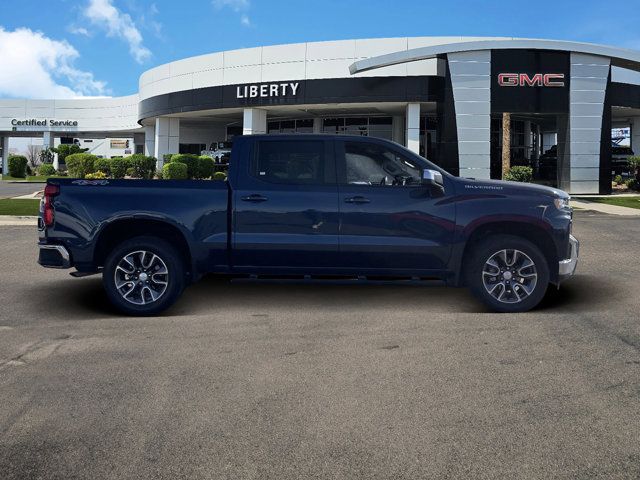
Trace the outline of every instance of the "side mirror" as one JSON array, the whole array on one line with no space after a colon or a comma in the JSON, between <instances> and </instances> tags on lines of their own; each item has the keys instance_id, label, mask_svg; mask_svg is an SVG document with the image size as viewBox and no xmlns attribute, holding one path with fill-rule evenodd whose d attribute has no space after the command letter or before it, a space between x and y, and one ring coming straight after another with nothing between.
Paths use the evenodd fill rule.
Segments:
<instances>
[{"instance_id":1,"label":"side mirror","mask_svg":"<svg viewBox=\"0 0 640 480\"><path fill-rule=\"evenodd\" d=\"M432 194L436 194L440 195L444 194L444 183L443 178L441 173L435 170L427 169L423 169L421 177L421 184L429 188Z\"/></svg>"}]
</instances>

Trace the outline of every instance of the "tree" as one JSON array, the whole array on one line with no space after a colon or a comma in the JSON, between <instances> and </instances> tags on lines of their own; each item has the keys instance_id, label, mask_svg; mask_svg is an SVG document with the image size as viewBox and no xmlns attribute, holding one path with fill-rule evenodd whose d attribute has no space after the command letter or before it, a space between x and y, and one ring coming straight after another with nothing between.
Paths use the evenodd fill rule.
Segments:
<instances>
[{"instance_id":1,"label":"tree","mask_svg":"<svg viewBox=\"0 0 640 480\"><path fill-rule=\"evenodd\" d=\"M39 145L35 145L31 144L27 146L27 154L26 156L28 160L29 164L32 168L36 168L41 162L41 158L40 154L43 148Z\"/></svg>"},{"instance_id":2,"label":"tree","mask_svg":"<svg viewBox=\"0 0 640 480\"><path fill-rule=\"evenodd\" d=\"M52 149L52 151L58 154L58 162L61 166L66 163L66 157L72 154L81 153L87 152L90 149L86 148L82 148L76 144L62 144L57 147Z\"/></svg>"},{"instance_id":3,"label":"tree","mask_svg":"<svg viewBox=\"0 0 640 480\"><path fill-rule=\"evenodd\" d=\"M502 122L502 179L504 179L510 169L511 143L511 120L510 113L504 111Z\"/></svg>"},{"instance_id":4,"label":"tree","mask_svg":"<svg viewBox=\"0 0 640 480\"><path fill-rule=\"evenodd\" d=\"M45 148L47 149L42 149L39 154L41 163L46 164L52 164L54 160L54 149L50 148Z\"/></svg>"}]
</instances>

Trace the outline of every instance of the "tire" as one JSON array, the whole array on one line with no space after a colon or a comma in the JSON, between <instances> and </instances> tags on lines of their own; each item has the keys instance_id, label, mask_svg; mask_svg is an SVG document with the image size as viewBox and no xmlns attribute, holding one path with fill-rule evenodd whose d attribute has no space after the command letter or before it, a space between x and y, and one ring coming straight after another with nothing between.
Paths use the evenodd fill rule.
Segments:
<instances>
[{"instance_id":1,"label":"tire","mask_svg":"<svg viewBox=\"0 0 640 480\"><path fill-rule=\"evenodd\" d=\"M467 257L466 282L473 294L494 311L507 313L524 312L536 307L544 297L549 283L549 268L547 260L538 247L521 237L506 235L496 235L483 240L475 246Z\"/></svg>"},{"instance_id":2,"label":"tire","mask_svg":"<svg viewBox=\"0 0 640 480\"><path fill-rule=\"evenodd\" d=\"M174 248L167 242L156 237L146 236L140 236L125 241L117 246L108 256L105 263L103 273L103 284L108 297L112 304L122 313L137 316L147 316L159 313L170 307L180 297L185 285L185 271L183 261Z\"/></svg>"}]
</instances>

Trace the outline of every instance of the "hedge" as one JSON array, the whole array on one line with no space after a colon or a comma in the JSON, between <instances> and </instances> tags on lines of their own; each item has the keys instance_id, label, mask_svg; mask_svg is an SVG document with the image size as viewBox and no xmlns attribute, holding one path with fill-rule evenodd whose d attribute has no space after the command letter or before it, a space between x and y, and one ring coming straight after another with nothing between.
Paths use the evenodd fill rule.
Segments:
<instances>
[{"instance_id":1,"label":"hedge","mask_svg":"<svg viewBox=\"0 0 640 480\"><path fill-rule=\"evenodd\" d=\"M97 174L97 172L101 172L108 176L111 174L111 160L109 159L103 158L99 158L95 160L94 165L94 170Z\"/></svg>"},{"instance_id":2,"label":"hedge","mask_svg":"<svg viewBox=\"0 0 640 480\"><path fill-rule=\"evenodd\" d=\"M227 175L223 172L219 171L220 172L215 172L215 173L212 178L213 180L222 181L226 180L227 179Z\"/></svg>"},{"instance_id":3,"label":"hedge","mask_svg":"<svg viewBox=\"0 0 640 480\"><path fill-rule=\"evenodd\" d=\"M65 160L70 177L83 178L90 173L94 173L95 169L95 162L98 158L94 155L86 153L75 153L67 156Z\"/></svg>"},{"instance_id":4,"label":"hedge","mask_svg":"<svg viewBox=\"0 0 640 480\"><path fill-rule=\"evenodd\" d=\"M128 168L130 168L130 163L129 158L118 157L114 157L110 159L110 168L111 176L115 179L123 179L125 176Z\"/></svg>"},{"instance_id":5,"label":"hedge","mask_svg":"<svg viewBox=\"0 0 640 480\"><path fill-rule=\"evenodd\" d=\"M167 179L180 180L188 179L188 167L186 164L172 161L172 162L165 164L162 169L162 173L163 179Z\"/></svg>"},{"instance_id":6,"label":"hedge","mask_svg":"<svg viewBox=\"0 0 640 480\"><path fill-rule=\"evenodd\" d=\"M153 178L156 170L156 157L147 156L140 154L135 154L127 158L130 160L130 166L133 170L133 176L138 178L149 179Z\"/></svg>"},{"instance_id":7,"label":"hedge","mask_svg":"<svg viewBox=\"0 0 640 480\"><path fill-rule=\"evenodd\" d=\"M52 164L42 164L38 169L38 171L39 175L44 176L51 176L53 175L57 172Z\"/></svg>"},{"instance_id":8,"label":"hedge","mask_svg":"<svg viewBox=\"0 0 640 480\"><path fill-rule=\"evenodd\" d=\"M27 167L28 161L25 156L17 155L11 155L8 159L8 171L10 176L17 178L25 178L27 173Z\"/></svg>"},{"instance_id":9,"label":"hedge","mask_svg":"<svg viewBox=\"0 0 640 480\"><path fill-rule=\"evenodd\" d=\"M198 178L205 179L213 177L215 165L212 157L206 156L199 156L198 159L198 169L199 171Z\"/></svg>"},{"instance_id":10,"label":"hedge","mask_svg":"<svg viewBox=\"0 0 640 480\"><path fill-rule=\"evenodd\" d=\"M199 157L195 155L191 154L174 154L171 158L171 163L177 162L185 164L187 167L187 174L189 179L198 178L199 176Z\"/></svg>"},{"instance_id":11,"label":"hedge","mask_svg":"<svg viewBox=\"0 0 640 480\"><path fill-rule=\"evenodd\" d=\"M514 166L509 169L506 174L504 180L519 182L525 182L530 183L533 179L533 171L531 167L523 166Z\"/></svg>"}]
</instances>

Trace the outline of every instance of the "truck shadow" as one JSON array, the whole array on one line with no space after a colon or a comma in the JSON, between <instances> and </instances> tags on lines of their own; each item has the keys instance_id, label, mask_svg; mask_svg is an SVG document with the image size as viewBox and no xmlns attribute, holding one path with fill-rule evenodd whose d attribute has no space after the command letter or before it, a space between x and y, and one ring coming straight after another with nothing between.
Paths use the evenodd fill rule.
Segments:
<instances>
[{"instance_id":1,"label":"truck shadow","mask_svg":"<svg viewBox=\"0 0 640 480\"><path fill-rule=\"evenodd\" d=\"M306 282L240 282L208 275L198 283L187 288L179 301L162 316L204 315L229 310L275 311L282 310L325 310L335 312L348 312L360 310L422 310L426 313L492 313L464 288L450 288L440 284L425 285L384 283L378 284L361 283L341 284ZM30 309L33 313L47 311L49 316L67 319L86 319L92 316L100 318L120 315L106 298L99 276L80 280L67 280L45 286L34 285L30 290ZM616 296L617 288L587 275L579 275L559 288L551 287L541 304L532 312L559 313L609 310L622 303Z\"/></svg>"}]
</instances>

